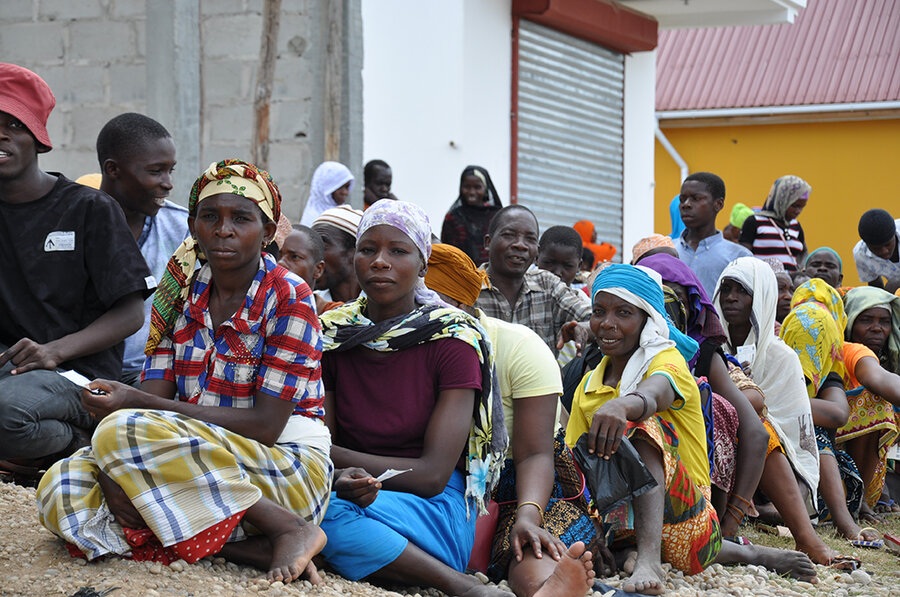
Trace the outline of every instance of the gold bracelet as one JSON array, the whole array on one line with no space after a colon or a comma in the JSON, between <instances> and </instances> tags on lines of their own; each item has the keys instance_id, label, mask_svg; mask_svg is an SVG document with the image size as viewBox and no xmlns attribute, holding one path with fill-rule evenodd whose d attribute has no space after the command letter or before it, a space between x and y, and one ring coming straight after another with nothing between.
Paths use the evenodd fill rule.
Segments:
<instances>
[{"instance_id":1,"label":"gold bracelet","mask_svg":"<svg viewBox=\"0 0 900 597\"><path fill-rule=\"evenodd\" d=\"M535 506L538 510L540 517L540 525L543 526L544 522L543 509L539 503L532 501L526 501L518 504L516 512L524 506L531 505Z\"/></svg>"}]
</instances>

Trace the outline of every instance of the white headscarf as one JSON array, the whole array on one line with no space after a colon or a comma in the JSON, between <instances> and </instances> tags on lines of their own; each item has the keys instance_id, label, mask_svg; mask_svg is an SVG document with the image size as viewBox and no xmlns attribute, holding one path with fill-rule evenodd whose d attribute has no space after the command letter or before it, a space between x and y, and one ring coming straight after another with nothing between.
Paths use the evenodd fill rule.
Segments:
<instances>
[{"instance_id":1,"label":"white headscarf","mask_svg":"<svg viewBox=\"0 0 900 597\"><path fill-rule=\"evenodd\" d=\"M810 496L814 507L819 478L819 459L810 405L801 364L795 352L776 336L774 330L778 292L775 274L769 265L756 257L741 257L731 262L723 271L716 285L713 301L730 342L722 347L734 354L738 352L738 346L731 350L729 326L722 311L720 300L720 287L724 278L736 279L752 296L751 330L743 346L749 348L747 357L753 380L764 393L769 422L775 429L791 463L811 489Z\"/></svg>"},{"instance_id":2,"label":"white headscarf","mask_svg":"<svg viewBox=\"0 0 900 597\"><path fill-rule=\"evenodd\" d=\"M350 181L350 191L353 189L354 176L346 166L338 162L326 161L317 167L312 178L310 188L310 194L300 222L303 226L311 226L314 222L324 211L339 206L332 197L332 193Z\"/></svg>"}]
</instances>

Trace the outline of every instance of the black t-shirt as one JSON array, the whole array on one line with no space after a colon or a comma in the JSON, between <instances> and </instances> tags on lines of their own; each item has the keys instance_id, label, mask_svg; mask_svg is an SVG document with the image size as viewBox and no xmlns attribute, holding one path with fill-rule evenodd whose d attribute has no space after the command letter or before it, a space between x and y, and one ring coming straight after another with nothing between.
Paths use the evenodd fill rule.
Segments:
<instances>
[{"instance_id":1,"label":"black t-shirt","mask_svg":"<svg viewBox=\"0 0 900 597\"><path fill-rule=\"evenodd\" d=\"M0 343L10 346L25 337L40 343L46 343L83 329L111 308L120 299L139 290L148 297L155 283L126 223L121 207L106 194L58 175L58 180L49 193L34 201L22 204L11 204L0 200ZM90 378L118 379L121 373L123 345L122 341L114 347L61 364L59 368L76 370Z\"/></svg>"}]
</instances>

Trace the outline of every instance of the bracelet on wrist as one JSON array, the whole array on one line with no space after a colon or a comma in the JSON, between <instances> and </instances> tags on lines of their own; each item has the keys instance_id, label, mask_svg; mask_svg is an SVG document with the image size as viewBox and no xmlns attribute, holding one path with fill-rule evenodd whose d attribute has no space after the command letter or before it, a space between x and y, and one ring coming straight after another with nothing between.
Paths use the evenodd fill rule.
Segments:
<instances>
[{"instance_id":1,"label":"bracelet on wrist","mask_svg":"<svg viewBox=\"0 0 900 597\"><path fill-rule=\"evenodd\" d=\"M540 525L543 526L544 522L543 511L543 507L539 503L532 501L527 501L523 502L520 502L517 506L516 510L517 514L522 507L530 505L536 507L540 517Z\"/></svg>"},{"instance_id":2,"label":"bracelet on wrist","mask_svg":"<svg viewBox=\"0 0 900 597\"><path fill-rule=\"evenodd\" d=\"M649 405L649 401L647 397L642 393L638 391L631 391L626 395L634 395L639 397L642 401L642 409L641 413L637 419L635 419L639 421L644 419L648 415Z\"/></svg>"}]
</instances>

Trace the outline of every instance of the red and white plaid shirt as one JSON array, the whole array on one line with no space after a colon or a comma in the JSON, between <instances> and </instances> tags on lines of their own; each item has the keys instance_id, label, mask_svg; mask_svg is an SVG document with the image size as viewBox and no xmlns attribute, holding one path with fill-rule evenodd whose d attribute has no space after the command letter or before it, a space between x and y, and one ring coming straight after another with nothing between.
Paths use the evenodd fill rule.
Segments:
<instances>
[{"instance_id":1,"label":"red and white plaid shirt","mask_svg":"<svg viewBox=\"0 0 900 597\"><path fill-rule=\"evenodd\" d=\"M278 265L267 253L260 260L259 270L249 288L243 305L232 317L213 330L208 308L211 272L207 264L199 271L191 292L171 334L162 340L153 354L147 357L141 380L164 379L177 385L177 399L203 405L242 408L253 408L258 391L297 404L292 414L321 419L324 415L320 362L322 353L321 331L310 289L301 279Z\"/></svg>"}]
</instances>

